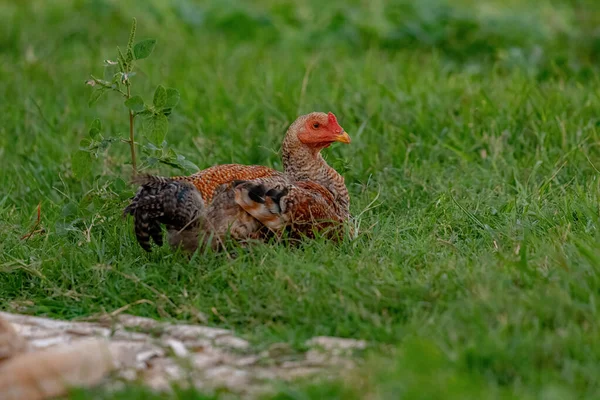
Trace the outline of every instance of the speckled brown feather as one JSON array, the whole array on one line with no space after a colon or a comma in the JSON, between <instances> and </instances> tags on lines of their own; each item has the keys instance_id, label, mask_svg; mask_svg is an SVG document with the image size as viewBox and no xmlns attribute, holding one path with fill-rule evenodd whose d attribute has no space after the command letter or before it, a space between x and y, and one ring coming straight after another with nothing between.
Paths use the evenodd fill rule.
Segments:
<instances>
[{"instance_id":1,"label":"speckled brown feather","mask_svg":"<svg viewBox=\"0 0 600 400\"><path fill-rule=\"evenodd\" d=\"M180 176L171 178L174 180L184 180L193 183L200 192L204 200L207 204L211 202L216 189L222 185L238 180L252 180L258 178L268 177L281 174L281 172L275 170L267 167L254 165L226 164L222 165L217 165L206 169L189 176Z\"/></svg>"},{"instance_id":2,"label":"speckled brown feather","mask_svg":"<svg viewBox=\"0 0 600 400\"><path fill-rule=\"evenodd\" d=\"M252 181L235 187L236 201L244 210L273 231L280 232L285 228L291 237L298 238L304 236L313 238L316 232L323 232L326 236L333 237L330 233L339 232L343 221L347 219L344 209L336 202L333 194L321 185L313 181L291 181L282 177L276 177Z\"/></svg>"},{"instance_id":3,"label":"speckled brown feather","mask_svg":"<svg viewBox=\"0 0 600 400\"><path fill-rule=\"evenodd\" d=\"M326 123L329 115L322 113L312 113L298 118L288 129L282 147L284 173L262 166L251 166L236 164L217 165L189 176L180 176L169 178L146 177L131 204L125 209L125 213L134 215L136 236L141 246L150 252L150 236L158 245L162 243L160 224L167 225L169 243L173 246L180 246L189 251L194 251L200 243L210 244L214 248L220 247L227 235L238 241L264 238L287 231L292 237L313 236L316 231L320 231L332 237L328 232L339 232L343 222L349 218L349 196L342 176L325 162L318 149L309 148L298 139L297 133L312 118Z\"/></svg>"}]
</instances>

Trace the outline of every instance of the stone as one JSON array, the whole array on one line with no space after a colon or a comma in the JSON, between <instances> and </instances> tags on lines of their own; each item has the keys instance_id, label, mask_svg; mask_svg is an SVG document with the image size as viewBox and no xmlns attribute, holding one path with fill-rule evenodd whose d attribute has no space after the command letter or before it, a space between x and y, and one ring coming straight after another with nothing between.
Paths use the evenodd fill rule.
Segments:
<instances>
[{"instance_id":1,"label":"stone","mask_svg":"<svg viewBox=\"0 0 600 400\"><path fill-rule=\"evenodd\" d=\"M365 349L367 345L365 340L361 340L331 337L323 336L311 338L306 343L307 346L321 349L325 351L334 353L339 354L350 351L357 350L361 350Z\"/></svg>"},{"instance_id":2,"label":"stone","mask_svg":"<svg viewBox=\"0 0 600 400\"><path fill-rule=\"evenodd\" d=\"M167 346L172 350L175 355L176 356L181 358L186 357L190 354L186 347L181 341L174 339L166 339L164 342L166 346Z\"/></svg>"},{"instance_id":3,"label":"stone","mask_svg":"<svg viewBox=\"0 0 600 400\"><path fill-rule=\"evenodd\" d=\"M224 347L228 347L233 349L242 350L249 348L249 344L246 340L236 337L230 335L218 337L213 341L218 346Z\"/></svg>"},{"instance_id":4,"label":"stone","mask_svg":"<svg viewBox=\"0 0 600 400\"><path fill-rule=\"evenodd\" d=\"M305 354L299 353L286 343L274 343L261 353L253 352L249 342L225 329L186 324L172 324L129 315L107 316L96 322L63 321L10 313L0 313L0 399L29 398L39 400L62 395L69 385L88 387L103 384L109 391L121 386L126 382L140 382L157 391L169 391L173 382L183 385L194 384L198 389L209 390L222 388L245 397L256 397L268 391L274 381L304 379L316 376L320 378L333 376L341 370L353 368L354 362L350 357L353 351L366 348L366 341L328 337L316 337L307 342L309 349Z\"/></svg>"}]
</instances>

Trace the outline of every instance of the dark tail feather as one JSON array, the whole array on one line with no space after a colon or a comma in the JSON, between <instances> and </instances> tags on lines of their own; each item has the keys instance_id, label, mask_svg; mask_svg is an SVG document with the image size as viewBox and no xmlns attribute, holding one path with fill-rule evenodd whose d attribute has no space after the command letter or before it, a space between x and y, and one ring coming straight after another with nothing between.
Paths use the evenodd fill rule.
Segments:
<instances>
[{"instance_id":1,"label":"dark tail feather","mask_svg":"<svg viewBox=\"0 0 600 400\"><path fill-rule=\"evenodd\" d=\"M159 247L163 245L163 238L162 231L161 227L159 223L155 221L152 221L154 222L150 224L148 231L153 240Z\"/></svg>"},{"instance_id":2,"label":"dark tail feather","mask_svg":"<svg viewBox=\"0 0 600 400\"><path fill-rule=\"evenodd\" d=\"M204 211L204 206L202 198L198 190L189 182L147 175L136 178L134 182L141 185L132 201L124 210L124 215L132 215L134 219L135 234L138 242L144 250L151 251L150 237L160 247L163 243L161 224L167 225L174 229L199 229L201 216Z\"/></svg>"},{"instance_id":3,"label":"dark tail feather","mask_svg":"<svg viewBox=\"0 0 600 400\"><path fill-rule=\"evenodd\" d=\"M148 218L148 214L143 212L134 212L134 228L137 240L140 245L145 251L150 252L151 250L150 236L150 232L149 225L150 227L150 222Z\"/></svg>"}]
</instances>

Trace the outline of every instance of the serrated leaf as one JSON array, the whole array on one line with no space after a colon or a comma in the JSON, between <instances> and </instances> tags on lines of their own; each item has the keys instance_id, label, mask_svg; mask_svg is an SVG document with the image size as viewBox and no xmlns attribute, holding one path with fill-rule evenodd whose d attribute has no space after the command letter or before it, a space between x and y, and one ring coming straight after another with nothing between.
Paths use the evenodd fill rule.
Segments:
<instances>
[{"instance_id":1,"label":"serrated leaf","mask_svg":"<svg viewBox=\"0 0 600 400\"><path fill-rule=\"evenodd\" d=\"M89 175L91 172L92 165L91 164L91 154L85 151L80 150L73 152L71 159L71 164L73 175L77 178L83 178Z\"/></svg>"},{"instance_id":2,"label":"serrated leaf","mask_svg":"<svg viewBox=\"0 0 600 400\"><path fill-rule=\"evenodd\" d=\"M91 139L96 139L100 134L101 128L102 128L100 119L95 119L90 126L89 132L88 133Z\"/></svg>"},{"instance_id":3,"label":"serrated leaf","mask_svg":"<svg viewBox=\"0 0 600 400\"><path fill-rule=\"evenodd\" d=\"M101 95L105 93L106 89L107 88L101 87L97 89L96 89L91 93L88 105L90 108L101 96Z\"/></svg>"},{"instance_id":4,"label":"serrated leaf","mask_svg":"<svg viewBox=\"0 0 600 400\"><path fill-rule=\"evenodd\" d=\"M136 43L133 50L136 59L138 60L147 58L152 52L154 48L156 43L156 39L147 39Z\"/></svg>"},{"instance_id":5,"label":"serrated leaf","mask_svg":"<svg viewBox=\"0 0 600 400\"><path fill-rule=\"evenodd\" d=\"M152 143L156 145L160 145L164 140L168 131L168 121L167 117L161 114L158 114L146 119L145 121L144 128L146 138Z\"/></svg>"},{"instance_id":6,"label":"serrated leaf","mask_svg":"<svg viewBox=\"0 0 600 400\"><path fill-rule=\"evenodd\" d=\"M134 96L124 101L126 102L123 103L131 110L135 112L140 112L144 110L145 109L145 105L143 99L139 96Z\"/></svg>"},{"instance_id":7,"label":"serrated leaf","mask_svg":"<svg viewBox=\"0 0 600 400\"><path fill-rule=\"evenodd\" d=\"M164 107L167 108L172 108L176 106L179 103L180 99L180 94L177 89L171 88L167 88L166 91L166 95L167 97L166 102Z\"/></svg>"},{"instance_id":8,"label":"serrated leaf","mask_svg":"<svg viewBox=\"0 0 600 400\"><path fill-rule=\"evenodd\" d=\"M159 85L156 89L154 94L153 103L156 108L159 109L163 108L166 104L167 100L167 92L165 88L161 85Z\"/></svg>"}]
</instances>

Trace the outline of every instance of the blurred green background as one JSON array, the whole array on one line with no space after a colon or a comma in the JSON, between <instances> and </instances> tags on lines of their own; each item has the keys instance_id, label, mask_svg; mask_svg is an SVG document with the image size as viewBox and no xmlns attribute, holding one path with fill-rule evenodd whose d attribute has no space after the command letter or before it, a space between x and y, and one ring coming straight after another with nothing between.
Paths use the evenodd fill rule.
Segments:
<instances>
[{"instance_id":1,"label":"blurred green background","mask_svg":"<svg viewBox=\"0 0 600 400\"><path fill-rule=\"evenodd\" d=\"M281 341L302 352L304 340L319 334L367 339L373 346L356 373L337 382L279 386L279 398L541 399L600 398L600 322L599 147L600 2L563 0L280 1L100 0L0 1L0 305L1 309L71 319L124 308L133 314L226 327L247 338L259 349ZM105 135L126 137L129 123L122 99L106 96L88 108L90 88L84 84L90 73L101 76L103 60L115 58L117 45L125 47L132 18L138 20L137 39L157 38L153 56L139 63L132 90L149 101L158 83L180 90L182 100L172 114L167 142L199 167L232 162L281 167L278 152L284 130L300 114L316 110L334 112L354 141L348 146L334 146L323 153L346 178L360 235L337 246L316 240L297 248L263 245L230 259L223 255L197 254L190 260L165 248L145 256L131 235L131 223L119 216L133 190L126 182L130 175L127 147L117 145L93 163L90 179L76 179L71 170L71 157L95 117L102 119ZM20 240L35 224L38 202L45 234ZM120 398L145 398L148 393L131 387ZM158 170L165 175L192 173L162 166Z\"/></svg>"},{"instance_id":2,"label":"blurred green background","mask_svg":"<svg viewBox=\"0 0 600 400\"><path fill-rule=\"evenodd\" d=\"M17 129L16 140L4 133L2 144L9 154L30 152L35 132L23 126L42 111L58 140L44 144L44 153L52 160L84 133L84 124L97 114L116 132L127 121L116 120L112 101L100 101L99 109L72 108L73 103L83 104L91 90L81 84L91 73L102 75L102 60L114 58L116 44L124 47L132 17L139 17L138 38L151 37L159 39L153 59L140 65L142 74L135 83L139 91L148 97L158 82L181 90L183 100L168 141L176 144L190 139L206 126L219 137L219 147L231 144L230 159L250 157L249 162L265 162L259 145L277 146L282 125L270 129L268 118L294 119L298 113L327 108L359 123L369 117L369 126L403 125L412 130L415 102L412 91L438 91L439 102L460 95L461 85L443 89L434 83L457 72L472 79L485 79L487 74L527 76L532 84L542 84L549 80L567 80L586 85L596 81L600 42L600 9L594 1L559 0L513 1L424 0L420 1L253 1L154 1L62 0L54 1L1 1L0 10L3 22L0 33L2 95L5 99L4 119L19 115ZM382 161L370 168L362 166L351 170L374 172L389 164L396 166L399 157L381 154ZM274 133L267 139L242 132L250 124L255 129ZM38 101L52 91L54 112L44 109ZM205 166L217 161L201 150L194 160ZM302 80L308 70L310 83L302 96ZM240 138L250 142L248 148L235 145ZM431 113L442 104L426 104Z\"/></svg>"}]
</instances>

